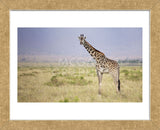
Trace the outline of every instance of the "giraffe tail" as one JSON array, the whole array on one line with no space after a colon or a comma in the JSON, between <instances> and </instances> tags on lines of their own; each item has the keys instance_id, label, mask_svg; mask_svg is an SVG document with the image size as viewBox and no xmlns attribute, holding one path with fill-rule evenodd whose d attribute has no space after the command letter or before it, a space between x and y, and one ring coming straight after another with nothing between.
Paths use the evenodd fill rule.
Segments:
<instances>
[{"instance_id":1,"label":"giraffe tail","mask_svg":"<svg viewBox=\"0 0 160 130\"><path fill-rule=\"evenodd\" d=\"M120 91L120 80L118 80L118 91Z\"/></svg>"}]
</instances>

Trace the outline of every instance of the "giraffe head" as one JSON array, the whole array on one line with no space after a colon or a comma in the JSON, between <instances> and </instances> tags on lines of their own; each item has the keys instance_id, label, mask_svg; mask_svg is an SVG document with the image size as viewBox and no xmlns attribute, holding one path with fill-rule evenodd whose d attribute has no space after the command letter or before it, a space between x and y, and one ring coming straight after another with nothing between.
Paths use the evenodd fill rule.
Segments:
<instances>
[{"instance_id":1,"label":"giraffe head","mask_svg":"<svg viewBox=\"0 0 160 130\"><path fill-rule=\"evenodd\" d=\"M86 36L85 38L84 35L85 34L80 34L80 36L78 37L80 41L80 43L81 45L85 43Z\"/></svg>"}]
</instances>

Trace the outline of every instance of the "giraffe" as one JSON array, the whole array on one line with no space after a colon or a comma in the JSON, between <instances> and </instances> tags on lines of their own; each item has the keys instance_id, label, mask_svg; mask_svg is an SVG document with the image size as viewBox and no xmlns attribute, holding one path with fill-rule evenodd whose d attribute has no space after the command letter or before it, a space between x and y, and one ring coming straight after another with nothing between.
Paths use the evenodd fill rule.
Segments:
<instances>
[{"instance_id":1,"label":"giraffe","mask_svg":"<svg viewBox=\"0 0 160 130\"><path fill-rule=\"evenodd\" d=\"M83 45L85 48L93 58L94 59L96 60L96 69L98 78L99 86L98 94L101 95L101 91L102 77L104 73L109 73L112 77L114 81L115 87L116 85L117 92L120 92L120 88L119 71L120 68L118 62L110 59L105 56L104 53L103 53L96 49L90 44L86 41L86 37L84 37L84 34L82 34L78 37L80 41L80 45Z\"/></svg>"}]
</instances>

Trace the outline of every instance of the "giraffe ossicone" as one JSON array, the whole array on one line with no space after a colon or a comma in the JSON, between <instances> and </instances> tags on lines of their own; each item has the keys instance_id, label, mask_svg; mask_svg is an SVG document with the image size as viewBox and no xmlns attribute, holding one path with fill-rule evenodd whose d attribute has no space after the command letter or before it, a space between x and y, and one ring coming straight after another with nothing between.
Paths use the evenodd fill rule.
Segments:
<instances>
[{"instance_id":1,"label":"giraffe ossicone","mask_svg":"<svg viewBox=\"0 0 160 130\"><path fill-rule=\"evenodd\" d=\"M90 44L86 41L86 36L85 38L84 34L80 34L80 36L78 37L80 41L80 44L84 46L85 48L89 53L96 61L96 68L99 84L99 94L101 94L101 89L102 77L104 73L109 73L112 77L114 81L117 91L120 92L120 82L119 78L120 74L120 67L117 61L112 60L108 58L104 55L105 54L96 49Z\"/></svg>"}]
</instances>

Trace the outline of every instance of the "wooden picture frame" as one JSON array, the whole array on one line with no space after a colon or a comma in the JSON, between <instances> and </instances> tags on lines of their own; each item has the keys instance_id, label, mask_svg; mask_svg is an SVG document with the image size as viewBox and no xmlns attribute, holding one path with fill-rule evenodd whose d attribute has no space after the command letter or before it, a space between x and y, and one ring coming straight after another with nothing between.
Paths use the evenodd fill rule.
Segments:
<instances>
[{"instance_id":1,"label":"wooden picture frame","mask_svg":"<svg viewBox=\"0 0 160 130\"><path fill-rule=\"evenodd\" d=\"M94 0L84 1L86 0L79 0L75 1L73 0L65 1L51 0L45 1L39 0L41 1L33 0L21 0L17 1L13 0L1 0L0 3L0 60L1 58L0 67L0 74L1 72L0 79L0 129L14 129L58 129L149 129L156 130L160 129L160 102L159 100L160 96L159 92L160 92L159 80L160 64L159 57L160 55L159 50L160 46L159 42L160 36L160 1L154 0L146 0L142 1L136 0L129 0L125 1L125 0L120 1L112 0L102 0L98 1ZM72 120L68 121L38 121L40 120L34 121L20 121L10 120L10 103L9 99L10 91L10 61L9 63L10 57L10 43L9 45L10 40L9 36L10 36L9 28L10 22L10 10L149 10L150 12L150 120L138 121L140 120L128 121L107 121L109 120L103 121L76 121Z\"/></svg>"}]
</instances>

